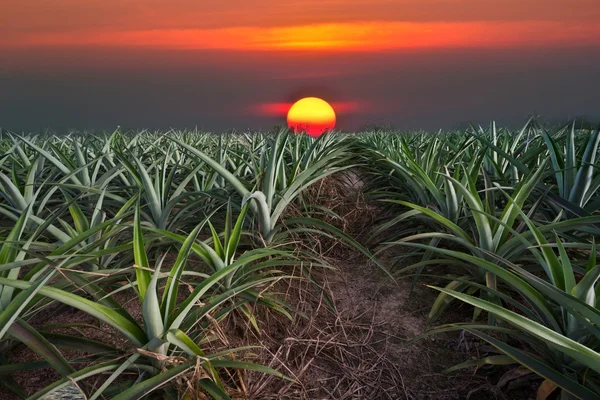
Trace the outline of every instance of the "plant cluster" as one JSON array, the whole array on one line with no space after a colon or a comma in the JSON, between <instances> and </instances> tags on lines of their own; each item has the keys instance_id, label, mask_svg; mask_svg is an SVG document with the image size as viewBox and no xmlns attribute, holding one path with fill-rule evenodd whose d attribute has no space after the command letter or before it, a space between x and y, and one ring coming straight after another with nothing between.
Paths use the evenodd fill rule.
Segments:
<instances>
[{"instance_id":1,"label":"plant cluster","mask_svg":"<svg viewBox=\"0 0 600 400\"><path fill-rule=\"evenodd\" d=\"M209 396L223 400L243 386L235 370L253 370L289 379L279 372L248 361L252 348L231 346L219 325L235 314L259 332L264 322L257 318L257 309L293 318L293 307L275 293L274 285L281 280L307 277L312 267L329 267L313 253L293 245L293 233L308 230L334 236L338 230L305 212L302 218L285 218L287 207L305 210L303 190L313 183L351 166L348 142L330 135L317 140L283 131L273 135L247 134L220 136L197 132L153 132L123 133L118 130L111 134L24 135L2 132L0 151L0 383L20 397L40 398L74 386L89 398L137 399L159 391L170 398ZM12 372L52 367L62 378L33 394L11 377ZM62 323L59 314L67 307L98 320L98 324ZM20 362L9 357L16 347L24 345L37 354L39 362ZM93 331L110 331L111 337Z\"/></svg>"},{"instance_id":2,"label":"plant cluster","mask_svg":"<svg viewBox=\"0 0 600 400\"><path fill-rule=\"evenodd\" d=\"M443 287L433 287L440 292L429 313L430 330L415 340L420 340L435 333L454 331L468 332L493 345L498 352L457 366L451 370L476 366L520 364L545 379L538 392L538 399L545 399L550 393L560 391L563 399L577 398L592 399L600 397L600 303L597 298L600 269L596 262L599 230L600 173L597 158L600 135L597 129L581 129L575 122L559 129L548 129L531 120L519 131L498 128L493 123L488 129L478 128L440 134L395 134L375 132L360 138L362 153L370 162L367 173L372 175L371 196L386 205L387 214L373 231L370 240L379 255L394 249L403 249L396 258L395 276L412 276L414 283L427 272L445 280ZM456 299L473 306L472 321L433 325Z\"/></svg>"}]
</instances>

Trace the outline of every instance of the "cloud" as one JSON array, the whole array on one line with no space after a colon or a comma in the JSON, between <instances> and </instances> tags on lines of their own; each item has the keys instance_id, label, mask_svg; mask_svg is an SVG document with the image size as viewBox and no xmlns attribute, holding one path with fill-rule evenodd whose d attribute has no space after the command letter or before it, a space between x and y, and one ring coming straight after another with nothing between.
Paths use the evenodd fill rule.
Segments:
<instances>
[{"instance_id":1,"label":"cloud","mask_svg":"<svg viewBox=\"0 0 600 400\"><path fill-rule=\"evenodd\" d=\"M32 32L43 33L93 30L102 31L169 29L211 29L256 26L260 27L291 26L318 23L339 23L359 21L425 22L523 21L551 21L596 22L600 16L598 0L370 0L229 0L219 1L173 0L167 2L162 0L35 0L35 5L26 1L4 2L0 16L0 31L5 36L19 32Z\"/></svg>"},{"instance_id":2,"label":"cloud","mask_svg":"<svg viewBox=\"0 0 600 400\"><path fill-rule=\"evenodd\" d=\"M43 34L31 33L14 34L4 45L16 47L35 46L81 46L134 47L197 50L210 49L272 51L276 50L283 51L287 50L302 51L335 50L362 51L425 48L518 47L560 46L564 44L583 45L600 44L600 31L592 24L569 24L562 22L435 22L426 23L375 21L371 22L336 23L275 27L248 27L209 29L161 29L143 30L60 32Z\"/></svg>"}]
</instances>

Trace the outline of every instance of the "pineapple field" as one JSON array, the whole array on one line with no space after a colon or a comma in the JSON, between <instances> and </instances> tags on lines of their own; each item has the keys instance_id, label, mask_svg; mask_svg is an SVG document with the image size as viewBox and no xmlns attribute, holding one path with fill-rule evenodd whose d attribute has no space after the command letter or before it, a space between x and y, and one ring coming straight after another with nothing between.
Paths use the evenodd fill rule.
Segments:
<instances>
[{"instance_id":1,"label":"pineapple field","mask_svg":"<svg viewBox=\"0 0 600 400\"><path fill-rule=\"evenodd\" d=\"M317 138L283 131L216 134L194 131L28 134L0 130L0 398L165 399L600 399L600 270L596 240L600 235L599 130L578 121L551 127L533 119L520 129L475 126L446 132L403 132L376 130L350 134L331 132Z\"/></svg>"}]
</instances>

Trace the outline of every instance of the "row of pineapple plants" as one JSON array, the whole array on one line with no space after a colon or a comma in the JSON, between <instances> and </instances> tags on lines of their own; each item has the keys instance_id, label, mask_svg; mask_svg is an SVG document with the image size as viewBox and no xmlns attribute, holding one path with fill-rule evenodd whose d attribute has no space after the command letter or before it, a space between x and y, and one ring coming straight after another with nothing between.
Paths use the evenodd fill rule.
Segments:
<instances>
[{"instance_id":1,"label":"row of pineapple plants","mask_svg":"<svg viewBox=\"0 0 600 400\"><path fill-rule=\"evenodd\" d=\"M308 206L302 192L314 182L353 166L349 142L339 137L325 136L317 140L283 131L275 135L247 134L221 136L195 132L153 132L123 133L118 130L111 134L26 135L3 132L0 144L0 384L21 398L37 399L75 385L88 398L136 399L161 392L170 399L207 395L224 400L244 386L235 370L252 370L292 379L247 358L257 349L231 347L218 326L234 313L259 332L263 324L256 315L258 307L286 318L295 318L293 307L275 294L274 285L283 280L306 278L314 268L331 266L308 250L294 245L294 238L306 231L334 235L368 254L367 250L342 232L305 212L300 218L286 212L290 206L302 211ZM33 394L12 377L13 373L52 367L61 378ZM97 319L100 325L67 323L46 318L64 309L64 305ZM89 338L81 330L109 330L119 337L118 345ZM39 361L23 362L13 357L18 346L26 346L37 355ZM132 315L122 301L123 294L141 310L141 316ZM64 350L76 349L80 356L68 358Z\"/></svg>"},{"instance_id":2,"label":"row of pineapple plants","mask_svg":"<svg viewBox=\"0 0 600 400\"><path fill-rule=\"evenodd\" d=\"M532 120L519 130L498 129L493 123L488 129L473 127L459 132L398 134L376 132L359 138L361 153L371 165L363 172L371 175L371 197L381 203L388 212L372 233L370 241L377 254L389 253L396 254L392 275L412 280L414 284L428 283L424 275L435 275L443 286L431 286L440 293L429 311L429 329L415 341L437 333L453 331L467 332L492 345L498 352L479 359L468 361L449 370L490 365L520 364L543 379L536 398L543 399L558 391L562 399L592 399L600 397L600 303L598 299L600 268L596 261L597 253L596 241L600 233L600 174L597 156L600 135L597 129L582 128L575 122L557 129L545 127ZM440 325L435 323L456 300L473 305L472 320Z\"/></svg>"}]
</instances>

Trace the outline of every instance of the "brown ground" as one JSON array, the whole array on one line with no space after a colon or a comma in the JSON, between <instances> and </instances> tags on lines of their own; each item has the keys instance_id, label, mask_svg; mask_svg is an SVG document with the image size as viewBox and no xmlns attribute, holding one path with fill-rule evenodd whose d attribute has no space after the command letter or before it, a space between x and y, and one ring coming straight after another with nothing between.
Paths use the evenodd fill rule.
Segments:
<instances>
[{"instance_id":1,"label":"brown ground","mask_svg":"<svg viewBox=\"0 0 600 400\"><path fill-rule=\"evenodd\" d=\"M425 331L426 317L436 295L434 291L426 288L422 280L409 298L409 281L399 280L395 283L381 271L355 252L324 242L320 246L328 250L324 255L337 269L314 272L335 303L336 311L330 310L320 290L305 281L296 281L292 284L280 283L278 289L286 293L286 298L309 318L297 318L292 322L271 314L264 319L260 336L251 329L240 329L244 322L232 317L223 327L231 336L231 343L237 345L262 345L265 349L257 355L257 361L270 366L296 379L298 383L289 383L274 377L250 372L246 374L240 396L249 399L456 399L533 399L538 380L532 380L530 375L509 381L501 387L497 385L506 372L510 373L511 368L484 367L476 371L472 368L448 375L441 374L445 369L464 361L485 356L490 349L481 343L460 335L437 336L408 346L406 342ZM359 235L368 228L376 210L346 188L325 190L345 222L340 227ZM51 369L13 374L15 379L32 392L50 383L58 377ZM79 312L64 310L55 317L55 322L94 322ZM467 320L471 312L468 307L457 304L444 316L447 321ZM35 355L21 347L11 355L14 362L35 360ZM17 398L0 387L0 400ZM90 338L107 339L99 334L85 331ZM134 315L140 312L132 302L128 310ZM317 185L319 198L325 188ZM348 225L348 220L361 222Z\"/></svg>"},{"instance_id":2,"label":"brown ground","mask_svg":"<svg viewBox=\"0 0 600 400\"><path fill-rule=\"evenodd\" d=\"M383 273L360 262L342 262L338 260L341 270L326 273L324 279L337 306L337 313L332 313L313 291L306 287L299 291L299 303L312 312L310 321L299 320L279 329L270 329L268 338L262 337L260 341L267 349L260 359L301 382L295 385L279 381L275 378L253 375L249 387L249 398L258 399L410 399L534 399L534 388L540 381L531 381L531 375L498 388L497 384L504 372L508 372L511 368L500 369L486 368L476 371L472 368L448 375L442 373L445 369L469 359L483 356L490 349L483 344L458 335L439 336L409 345L405 342L424 332L427 314L436 294L421 284L409 298L409 282L388 283ZM464 318L472 312L465 306L457 306L447 318Z\"/></svg>"}]
</instances>

